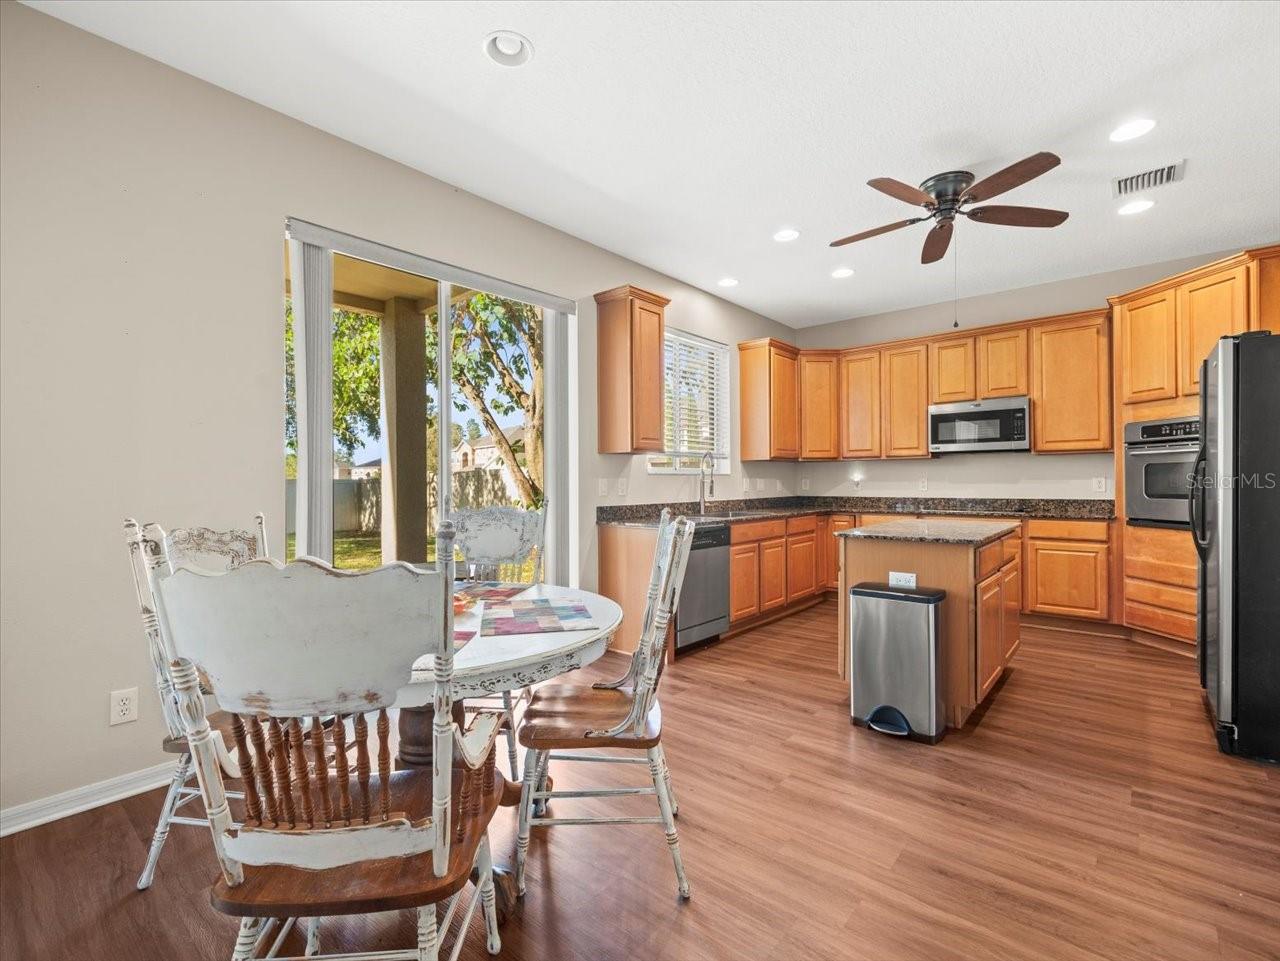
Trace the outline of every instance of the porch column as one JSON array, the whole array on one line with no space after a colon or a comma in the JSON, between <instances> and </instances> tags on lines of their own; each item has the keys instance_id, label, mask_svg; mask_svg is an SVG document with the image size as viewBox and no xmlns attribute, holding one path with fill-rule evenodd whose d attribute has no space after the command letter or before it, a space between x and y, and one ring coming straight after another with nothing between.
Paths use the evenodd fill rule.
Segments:
<instances>
[{"instance_id":1,"label":"porch column","mask_svg":"<svg viewBox=\"0 0 1280 961\"><path fill-rule=\"evenodd\" d=\"M380 329L381 390L386 436L386 453L381 472L381 548L383 561L399 560L419 564L427 562L427 502L425 321L413 298L394 298L386 302Z\"/></svg>"}]
</instances>

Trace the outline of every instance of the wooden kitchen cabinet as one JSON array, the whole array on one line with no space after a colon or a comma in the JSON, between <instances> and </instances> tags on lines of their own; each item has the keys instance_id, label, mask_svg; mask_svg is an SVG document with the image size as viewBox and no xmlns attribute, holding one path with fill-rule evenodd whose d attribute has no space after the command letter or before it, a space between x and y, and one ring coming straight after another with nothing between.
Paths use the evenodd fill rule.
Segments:
<instances>
[{"instance_id":1,"label":"wooden kitchen cabinet","mask_svg":"<svg viewBox=\"0 0 1280 961\"><path fill-rule=\"evenodd\" d=\"M925 342L911 345L883 349L881 353L882 394L881 399L883 456L888 457L928 457L928 346Z\"/></svg>"},{"instance_id":2,"label":"wooden kitchen cabinet","mask_svg":"<svg viewBox=\"0 0 1280 961\"><path fill-rule=\"evenodd\" d=\"M879 350L845 351L839 359L839 396L840 456L849 459L881 457L881 354Z\"/></svg>"},{"instance_id":3,"label":"wooden kitchen cabinet","mask_svg":"<svg viewBox=\"0 0 1280 961\"><path fill-rule=\"evenodd\" d=\"M670 300L657 294L628 285L595 294L597 307L598 423L598 449L600 453L628 453L661 451L664 446L663 374L664 366L664 311Z\"/></svg>"},{"instance_id":4,"label":"wooden kitchen cabinet","mask_svg":"<svg viewBox=\"0 0 1280 961\"><path fill-rule=\"evenodd\" d=\"M1022 565L1019 557L1015 557L1009 565L1001 572L1003 617L1002 636L1002 656L1006 666L1020 645L1020 618L1022 607Z\"/></svg>"},{"instance_id":5,"label":"wooden kitchen cabinet","mask_svg":"<svg viewBox=\"0 0 1280 961\"><path fill-rule=\"evenodd\" d=\"M979 335L976 342L976 380L977 398L982 399L1011 396L1029 395L1028 334L1027 328L1016 328Z\"/></svg>"},{"instance_id":6,"label":"wooden kitchen cabinet","mask_svg":"<svg viewBox=\"0 0 1280 961\"><path fill-rule=\"evenodd\" d=\"M785 605L787 601L787 573L788 559L787 540L784 536L762 541L759 545L760 564L759 585L759 610L763 612Z\"/></svg>"},{"instance_id":7,"label":"wooden kitchen cabinet","mask_svg":"<svg viewBox=\"0 0 1280 961\"><path fill-rule=\"evenodd\" d=\"M792 346L770 338L739 343L740 429L741 460L794 460L800 457L800 391L799 352Z\"/></svg>"},{"instance_id":8,"label":"wooden kitchen cabinet","mask_svg":"<svg viewBox=\"0 0 1280 961\"><path fill-rule=\"evenodd\" d=\"M928 345L929 401L933 404L940 404L974 400L976 396L976 385L975 342L973 336L940 340L931 340Z\"/></svg>"},{"instance_id":9,"label":"wooden kitchen cabinet","mask_svg":"<svg viewBox=\"0 0 1280 961\"><path fill-rule=\"evenodd\" d=\"M1189 531L1126 525L1123 529L1124 545L1123 573L1124 595L1123 618L1125 625L1193 643L1197 640L1196 610L1197 600L1198 557Z\"/></svg>"},{"instance_id":10,"label":"wooden kitchen cabinet","mask_svg":"<svg viewBox=\"0 0 1280 961\"><path fill-rule=\"evenodd\" d=\"M1059 452L1105 450L1112 447L1112 389L1110 373L1110 341L1106 311L1096 311L1068 316L1032 327L1031 399L1032 405L1032 448L1038 452Z\"/></svg>"},{"instance_id":11,"label":"wooden kitchen cabinet","mask_svg":"<svg viewBox=\"0 0 1280 961\"><path fill-rule=\"evenodd\" d=\"M977 698L979 702L987 695L1002 673L1005 664L1003 639L1005 612L1003 598L1004 572L997 571L978 583L976 590L977 632L977 677L978 687Z\"/></svg>"},{"instance_id":12,"label":"wooden kitchen cabinet","mask_svg":"<svg viewBox=\"0 0 1280 961\"><path fill-rule=\"evenodd\" d=\"M842 543L842 539L836 536L840 531L849 529L855 526L856 522L854 517L850 515L832 515L830 519L828 542L829 552L829 558L827 572L827 587L831 589L838 589L839 585L840 561L840 547Z\"/></svg>"},{"instance_id":13,"label":"wooden kitchen cabinet","mask_svg":"<svg viewBox=\"0 0 1280 961\"><path fill-rule=\"evenodd\" d=\"M1176 337L1176 291L1169 289L1120 305L1117 319L1119 346L1118 395L1122 405L1175 398L1178 393Z\"/></svg>"},{"instance_id":14,"label":"wooden kitchen cabinet","mask_svg":"<svg viewBox=\"0 0 1280 961\"><path fill-rule=\"evenodd\" d=\"M1176 293L1178 388L1181 394L1186 396L1199 394L1200 365L1221 337L1244 332L1248 327L1247 300L1247 268L1239 266L1178 286Z\"/></svg>"},{"instance_id":15,"label":"wooden kitchen cabinet","mask_svg":"<svg viewBox=\"0 0 1280 961\"><path fill-rule=\"evenodd\" d=\"M1026 543L1026 572L1027 610L1036 613L1101 620L1106 620L1109 613L1109 548L1106 543L1029 538Z\"/></svg>"},{"instance_id":16,"label":"wooden kitchen cabinet","mask_svg":"<svg viewBox=\"0 0 1280 961\"><path fill-rule=\"evenodd\" d=\"M816 532L812 531L805 533L786 536L786 578L787 584L786 599L788 603L811 596L816 592L817 560L816 554L817 550Z\"/></svg>"},{"instance_id":17,"label":"wooden kitchen cabinet","mask_svg":"<svg viewBox=\"0 0 1280 961\"><path fill-rule=\"evenodd\" d=\"M800 427L800 445L799 458L836 460L840 455L838 399L839 391L839 351L803 351L799 353Z\"/></svg>"},{"instance_id":18,"label":"wooden kitchen cabinet","mask_svg":"<svg viewBox=\"0 0 1280 961\"><path fill-rule=\"evenodd\" d=\"M731 623L755 616L760 610L760 543L745 543L733 545L730 550L729 589L729 615Z\"/></svg>"}]
</instances>

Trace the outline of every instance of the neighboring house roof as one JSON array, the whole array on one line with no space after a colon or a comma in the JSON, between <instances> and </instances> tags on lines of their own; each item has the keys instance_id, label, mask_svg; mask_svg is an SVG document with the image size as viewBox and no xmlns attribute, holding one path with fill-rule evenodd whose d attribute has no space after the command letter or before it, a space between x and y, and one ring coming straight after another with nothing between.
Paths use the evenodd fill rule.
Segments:
<instances>
[{"instance_id":1,"label":"neighboring house roof","mask_svg":"<svg viewBox=\"0 0 1280 961\"><path fill-rule=\"evenodd\" d=\"M487 434L473 441L463 440L455 447L455 451L468 446L474 450L497 447L493 434ZM502 432L514 448L524 443L524 426L505 427Z\"/></svg>"},{"instance_id":2,"label":"neighboring house roof","mask_svg":"<svg viewBox=\"0 0 1280 961\"><path fill-rule=\"evenodd\" d=\"M375 458L360 464L354 465L355 468L363 468L380 467L382 463L382 458L380 457Z\"/></svg>"}]
</instances>

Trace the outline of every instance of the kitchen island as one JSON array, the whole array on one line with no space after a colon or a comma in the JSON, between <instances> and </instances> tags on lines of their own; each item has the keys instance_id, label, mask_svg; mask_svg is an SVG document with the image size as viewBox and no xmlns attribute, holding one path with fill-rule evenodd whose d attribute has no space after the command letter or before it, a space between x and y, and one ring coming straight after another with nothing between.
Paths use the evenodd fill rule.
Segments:
<instances>
[{"instance_id":1,"label":"kitchen island","mask_svg":"<svg viewBox=\"0 0 1280 961\"><path fill-rule=\"evenodd\" d=\"M917 585L946 591L940 614L940 667L946 725L961 728L977 706L991 693L1017 649L1019 641L1021 601L1020 533L1017 521L930 518L894 520L837 532L839 556L839 655L843 665L849 665L849 588L861 582L889 582L891 573L914 574Z\"/></svg>"}]
</instances>

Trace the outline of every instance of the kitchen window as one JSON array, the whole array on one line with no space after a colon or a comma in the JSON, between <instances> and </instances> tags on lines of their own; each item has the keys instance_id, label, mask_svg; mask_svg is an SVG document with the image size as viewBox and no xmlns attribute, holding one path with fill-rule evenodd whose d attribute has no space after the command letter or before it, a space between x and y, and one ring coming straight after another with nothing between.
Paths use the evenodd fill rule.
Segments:
<instances>
[{"instance_id":1,"label":"kitchen window","mask_svg":"<svg viewBox=\"0 0 1280 961\"><path fill-rule=\"evenodd\" d=\"M714 473L729 474L729 346L677 330L668 328L664 336L664 453L648 456L649 473L698 473L703 454L710 452L715 459Z\"/></svg>"}]
</instances>

